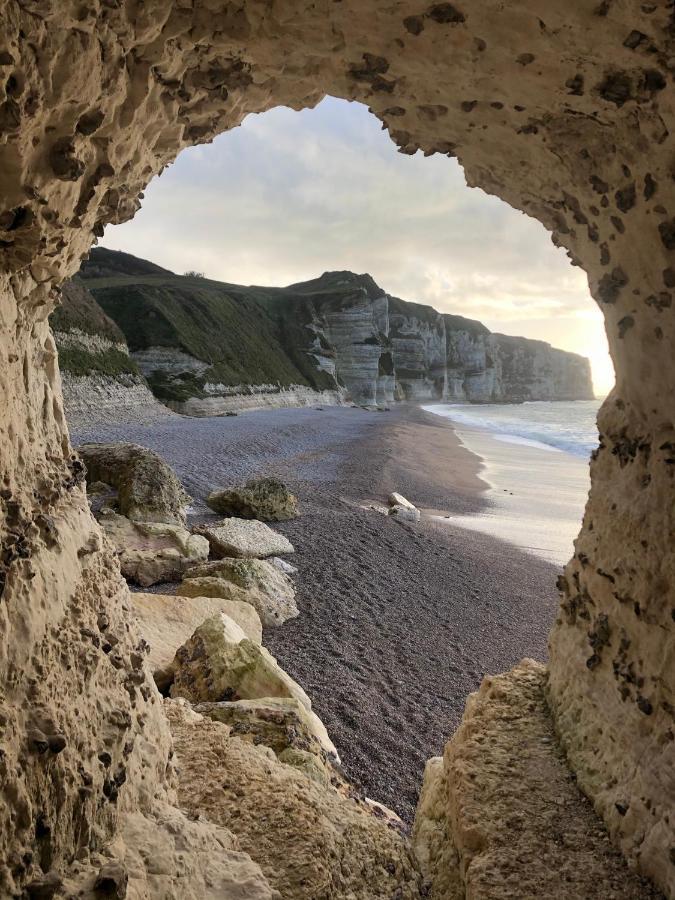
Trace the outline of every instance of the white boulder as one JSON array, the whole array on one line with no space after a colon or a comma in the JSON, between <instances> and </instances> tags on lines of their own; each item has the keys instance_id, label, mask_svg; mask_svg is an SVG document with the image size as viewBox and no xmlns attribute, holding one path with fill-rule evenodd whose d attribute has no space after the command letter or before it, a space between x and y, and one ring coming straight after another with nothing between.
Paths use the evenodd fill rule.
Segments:
<instances>
[{"instance_id":1,"label":"white boulder","mask_svg":"<svg viewBox=\"0 0 675 900\"><path fill-rule=\"evenodd\" d=\"M192 532L207 539L213 556L217 558L231 557L244 558L264 558L294 552L294 548L288 539L265 524L256 520L247 520L236 518L227 518L214 525L207 524L195 526Z\"/></svg>"}]
</instances>

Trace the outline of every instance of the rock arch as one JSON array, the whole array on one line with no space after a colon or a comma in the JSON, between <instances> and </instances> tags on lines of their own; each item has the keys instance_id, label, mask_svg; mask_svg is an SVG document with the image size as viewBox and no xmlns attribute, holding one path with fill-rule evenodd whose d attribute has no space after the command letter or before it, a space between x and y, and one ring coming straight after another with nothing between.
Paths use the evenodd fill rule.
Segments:
<instances>
[{"instance_id":1,"label":"rock arch","mask_svg":"<svg viewBox=\"0 0 675 900\"><path fill-rule=\"evenodd\" d=\"M46 321L61 280L73 273L104 225L132 217L146 183L182 149L239 124L246 114L281 105L311 107L326 93L367 103L402 151L457 155L469 181L540 220L589 276L590 289L605 315L618 384L599 414L601 442L592 462L592 489L575 555L561 580L562 608L551 636L550 701L572 767L624 852L663 887L675 890L672 816L674 623L675 373L672 356L675 273L675 89L675 24L670 6L660 0L579 0L575 3L397 0L286 2L271 0L0 0L0 490L0 719L4 791L0 808L0 887L9 895L25 882L39 860L63 869L92 836L100 842L114 833L119 814L169 800L170 741L155 691L144 681L137 644L126 621L124 587L85 504L80 464L71 454L61 401L55 350Z\"/></svg>"}]
</instances>

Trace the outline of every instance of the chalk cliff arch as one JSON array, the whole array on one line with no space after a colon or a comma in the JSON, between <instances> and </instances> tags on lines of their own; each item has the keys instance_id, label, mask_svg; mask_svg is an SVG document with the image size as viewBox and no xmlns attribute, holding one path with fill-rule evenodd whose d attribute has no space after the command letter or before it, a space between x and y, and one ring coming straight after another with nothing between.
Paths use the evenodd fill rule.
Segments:
<instances>
[{"instance_id":1,"label":"chalk cliff arch","mask_svg":"<svg viewBox=\"0 0 675 900\"><path fill-rule=\"evenodd\" d=\"M592 489L576 551L561 582L562 606L551 637L550 702L572 767L624 852L665 889L675 891L672 809L674 650L675 368L672 361L675 272L675 89L675 22L667 3L623 0L580 0L576 3L394 0L233 0L0 0L0 442L2 515L0 519L0 717L4 786L0 814L0 891L19 891L39 862L65 870L84 843L113 836L119 815L169 801L170 740L156 694L137 663L140 650L126 623L124 586L86 506L80 465L71 452L63 413L55 349L46 321L59 283L73 272L105 225L132 217L147 182L185 146L202 142L271 106L312 107L326 93L367 103L402 152L458 156L470 186L478 186L540 220L589 276L590 290L604 312L618 383L600 413L601 444L592 461Z\"/></svg>"}]
</instances>

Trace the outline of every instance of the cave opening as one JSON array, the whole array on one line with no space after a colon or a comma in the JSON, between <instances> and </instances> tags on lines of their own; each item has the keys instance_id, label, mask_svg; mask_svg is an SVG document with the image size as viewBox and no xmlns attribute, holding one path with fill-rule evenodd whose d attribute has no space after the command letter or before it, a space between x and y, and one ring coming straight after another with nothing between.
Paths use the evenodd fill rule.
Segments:
<instances>
[{"instance_id":1,"label":"cave opening","mask_svg":"<svg viewBox=\"0 0 675 900\"><path fill-rule=\"evenodd\" d=\"M80 273L131 349L130 369L136 364L158 400L177 412L200 416L235 410L243 392L248 404L311 402L306 389L325 392L316 401L331 402L329 391L344 391L355 403L382 405L396 401L481 405L472 411L432 407L465 427L464 442L472 448L475 427L489 427L501 441L518 441L528 462L508 456L484 472L502 517L462 517L463 525L510 539L562 566L571 555L588 489L588 474L581 462L570 476L562 463L569 451L585 462L597 443L593 391L603 397L614 382L601 310L590 299L584 271L574 266L535 220L482 191L468 188L457 160L444 154L399 153L365 104L328 97L312 109L277 108L245 119L240 128L215 138L212 144L184 149L175 162L146 188L141 208L130 222L106 228L101 247L133 254L141 259L102 260L97 249ZM87 410L87 381L62 308L53 320L62 361L65 395L80 419L90 424L102 410ZM278 318L267 332L248 328L251 301ZM559 528L551 527L540 499L558 491ZM509 416L495 404L521 404L564 400L548 418L546 408L516 406ZM593 386L582 369L559 349L590 355ZM560 452L539 482L536 450ZM211 305L226 302L217 287L241 308L225 315ZM285 287L294 299L263 286ZM172 273L185 276L171 287Z\"/></svg>"},{"instance_id":2,"label":"cave opening","mask_svg":"<svg viewBox=\"0 0 675 900\"><path fill-rule=\"evenodd\" d=\"M537 223L500 200L466 187L460 166L446 155L399 154L365 105L328 98L312 110L277 109L246 119L241 128L183 152L144 192L143 204L130 222L107 228L75 281L96 307L105 364L86 371L80 354L97 352L88 335L79 346L77 332L89 330L70 284L52 320L60 356L66 409L74 446L115 439L150 447L171 465L194 501L190 525L202 524L209 493L271 469L284 471L293 491L316 510L324 479L353 503L386 496L404 483L411 450L399 444L400 470L379 485L371 467L369 482L320 468L307 480L301 464L310 448L295 441L308 416L259 418L273 449L266 458L243 448L244 439L259 447L263 434L226 413L283 405L294 391L310 390L309 406L329 404L331 390L343 401L384 411L398 402L425 404L439 416L469 402L482 418L499 402L520 410L525 399L546 404L558 398L561 424L576 402L574 380L561 371L558 382L549 385L546 374L558 359L539 336L596 347L604 338L602 319L585 315L591 304L584 278ZM353 626L340 628L327 651L317 639L327 622L265 630L264 643L307 691L340 747L346 771L371 796L384 801L411 825L426 759L438 753L460 721L465 697L489 671L507 669L525 655L546 659L546 636L555 613L555 570L533 561L529 584L516 575L521 563L499 568L493 582L512 583L515 594L540 592L541 604L516 603L506 616L514 636L504 653L471 651L443 637L454 615L443 612L448 581L472 582L471 565L438 565L434 578L423 575L432 560L381 551L381 531L356 517L335 518L314 516L310 535L289 525L293 543L304 545L298 589L302 619L319 582L333 615ZM504 506L500 517L471 516L468 498L444 507L429 483L412 495L445 529L473 527L511 540L561 566L570 556L588 491L587 459L575 460L572 472L562 463L547 475L552 491L571 479L565 513L550 530L564 535L543 548L541 520L524 514L550 491L534 474L542 450L523 437L526 448L511 456L526 484L517 490L520 507L505 507L502 482L514 490L514 473L491 483L492 506ZM416 591L425 596L416 622L404 613L405 627L416 635L437 630L439 677L416 663L396 622L402 609L416 603ZM482 612L465 609L455 619L455 630L483 630L485 643L497 645L501 634ZM131 352L129 372L107 371L111 348L108 317ZM347 546L328 553L325 538L341 529L360 534L363 559ZM160 416L147 397L130 413L143 380L159 401L179 416ZM376 671L363 663L365 629L372 647L385 642ZM396 572L397 610L375 607ZM113 403L98 389L102 378L121 385L122 401ZM346 422L325 414L323 428L340 440ZM503 336L496 329L523 326L535 339ZM597 406L578 385L591 430ZM122 568L135 591L140 588L136 561ZM158 577L152 589L170 595L177 586ZM395 775L377 742L402 763ZM586 337L578 324L597 321L601 330ZM601 346L594 360L601 373L607 354ZM328 443L310 449L332 460ZM418 683L413 698L403 682L411 676ZM493 602L508 605L508 594L499 590ZM319 669L338 687L327 692ZM95 468L90 485L106 481ZM476 320L486 312L491 328ZM160 674L165 694L172 684ZM420 444L426 428L416 424ZM470 448L472 432L461 437ZM377 627L388 634L378 642Z\"/></svg>"}]
</instances>

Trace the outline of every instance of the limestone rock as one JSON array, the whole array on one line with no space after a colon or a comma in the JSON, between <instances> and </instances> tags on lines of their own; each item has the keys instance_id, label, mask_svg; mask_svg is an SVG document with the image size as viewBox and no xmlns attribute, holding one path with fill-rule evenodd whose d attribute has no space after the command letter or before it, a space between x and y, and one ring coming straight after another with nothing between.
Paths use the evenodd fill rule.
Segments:
<instances>
[{"instance_id":1,"label":"limestone rock","mask_svg":"<svg viewBox=\"0 0 675 900\"><path fill-rule=\"evenodd\" d=\"M447 399L480 403L489 402L520 402L532 400L556 400L593 399L593 388L589 360L577 354L559 350L542 341L491 333L482 323L456 315L444 314L446 341L445 391Z\"/></svg>"},{"instance_id":2,"label":"limestone rock","mask_svg":"<svg viewBox=\"0 0 675 900\"><path fill-rule=\"evenodd\" d=\"M218 514L246 519L257 519L263 521L281 521L295 518L297 514L297 499L282 482L274 478L250 479L243 488L236 488L211 492L207 499L207 505Z\"/></svg>"},{"instance_id":3,"label":"limestone rock","mask_svg":"<svg viewBox=\"0 0 675 900\"><path fill-rule=\"evenodd\" d=\"M236 285L237 296L255 302L253 317L243 303L233 310L237 324L228 329L214 327L222 305L221 295L234 287L209 280L185 278L164 270L159 284L147 279L149 264L121 252L96 247L82 266L81 277L134 345L133 359L161 399L183 415L228 415L239 409L339 403L346 396L356 399L365 409L384 411L394 399L423 400L457 399L479 402L593 398L588 360L539 341L490 333L480 322L440 313L430 307L391 296L368 275L330 271L319 278L284 288L265 288L263 294L286 324L281 344L272 317L265 316L258 303L261 288ZM220 384L208 361L224 358L256 384ZM163 346L155 346L154 307L170 303L175 313L162 332ZM287 382L297 374L297 353L307 358L302 372L315 389L297 384L264 383L273 374ZM129 291L124 304L119 304L107 281L113 268ZM210 312L197 321L189 314L196 301ZM201 349L201 359L184 350L185 343ZM216 511L248 517L246 513L230 507ZM243 328L249 331L247 343L237 339ZM62 359L65 368L71 360L64 345ZM56 333L60 349L64 337ZM191 321L187 333L182 323Z\"/></svg>"},{"instance_id":4,"label":"limestone rock","mask_svg":"<svg viewBox=\"0 0 675 900\"><path fill-rule=\"evenodd\" d=\"M299 614L295 599L295 588L289 577L267 560L225 558L221 560L204 563L188 570L178 590L179 595L191 597L198 596L226 597L250 603L257 611L264 627L277 626Z\"/></svg>"},{"instance_id":5,"label":"limestone rock","mask_svg":"<svg viewBox=\"0 0 675 900\"><path fill-rule=\"evenodd\" d=\"M433 757L427 761L424 772L423 781L415 817L413 836L413 846L418 864L429 889L432 900L465 900L466 894L460 872L460 859L448 823L448 790L446 782L443 757Z\"/></svg>"},{"instance_id":6,"label":"limestone rock","mask_svg":"<svg viewBox=\"0 0 675 900\"><path fill-rule=\"evenodd\" d=\"M145 185L186 146L204 142L271 106L312 107L326 94L366 103L402 151L456 156L471 187L480 187L538 220L583 271L605 318L618 383L599 413L600 444L591 463L591 487L584 524L562 583L562 607L550 640L549 700L571 767L626 855L669 894L675 894L672 807L674 668L672 664L674 559L672 539L675 367L672 360L675 212L672 194L672 135L675 129L671 9L665 3L582 3L401 5L379 0L357 3L274 4L274 19L247 0L214 17L214 3L156 0L143 6L129 0L95 5L67 0L3 1L0 107L4 166L0 189L0 395L4 402L0 444L3 486L0 513L3 661L0 687L14 698L2 707L4 792L0 812L0 858L0 895L21 896L27 883L44 876L36 849L35 809L51 824L50 865L67 869L84 840L111 841L119 825L107 768L93 765L103 733L112 743L113 771L126 767L118 806L146 813L157 797L169 799L167 728L150 682L136 685L111 664L97 637L97 619L107 620L119 639L117 660L128 661L136 645L118 569L84 502L81 461L71 454L55 346L47 321L58 283L73 274L103 227L132 218ZM69 738L47 778L40 764L25 764L23 741L33 709L53 706L58 697L58 728ZM186 897L196 852L190 845L170 890ZM362 392L371 396L384 347L374 345ZM367 893L379 884L392 896L392 880L365 866ZM380 341L372 304L366 335ZM352 896L362 896L359 882L348 884ZM165 839L171 824L159 822Z\"/></svg>"},{"instance_id":7,"label":"limestone rock","mask_svg":"<svg viewBox=\"0 0 675 900\"><path fill-rule=\"evenodd\" d=\"M407 829L401 818L393 810L381 803L365 796L364 801L375 816L384 821L391 827L398 829L403 832Z\"/></svg>"},{"instance_id":8,"label":"limestone rock","mask_svg":"<svg viewBox=\"0 0 675 900\"><path fill-rule=\"evenodd\" d=\"M262 641L262 627L259 616L250 604L235 600L216 597L200 596L187 598L173 594L160 594L135 592L130 594L132 610L138 624L139 633L149 644L148 662L153 672L168 669L173 661L177 650L189 639L199 625L208 618L223 612L240 627L247 638L258 644Z\"/></svg>"},{"instance_id":9,"label":"limestone rock","mask_svg":"<svg viewBox=\"0 0 675 900\"><path fill-rule=\"evenodd\" d=\"M413 510L417 508L401 494L397 492L393 492L389 495L388 500L389 506L392 507L398 506Z\"/></svg>"},{"instance_id":10,"label":"limestone rock","mask_svg":"<svg viewBox=\"0 0 675 900\"><path fill-rule=\"evenodd\" d=\"M323 786L331 785L336 786L336 781L340 782L332 772L332 767L325 767L319 758L312 752L298 749L294 747L288 747L278 755L279 761L294 768L312 780Z\"/></svg>"},{"instance_id":11,"label":"limestone rock","mask_svg":"<svg viewBox=\"0 0 675 900\"><path fill-rule=\"evenodd\" d=\"M406 840L371 811L367 804L344 796L332 787L289 765L279 762L270 748L253 745L232 735L227 726L202 717L170 700L166 702L179 768L178 802L189 812L198 812L213 822L234 832L241 847L260 867L272 886L289 900L421 900L420 879Z\"/></svg>"},{"instance_id":12,"label":"limestone rock","mask_svg":"<svg viewBox=\"0 0 675 900\"><path fill-rule=\"evenodd\" d=\"M612 845L603 824L570 776L545 699L546 668L531 660L525 660L506 674L485 678L478 692L469 696L462 724L446 746L443 762L436 758L428 763L414 826L414 847L433 900L461 900L464 896L485 900L529 897L574 900L598 896L627 900L645 900L659 896L650 884L630 871L618 851Z\"/></svg>"},{"instance_id":13,"label":"limestone rock","mask_svg":"<svg viewBox=\"0 0 675 900\"><path fill-rule=\"evenodd\" d=\"M63 896L94 900L121 897L131 900L256 900L282 900L281 896L269 883L256 863L242 850L235 834L226 828L212 823L197 814L190 818L167 803L157 803L145 814L132 809L121 814L116 839L105 848L104 866L90 866L80 861L65 880ZM125 874L129 880L126 893L115 893L118 884L123 884Z\"/></svg>"},{"instance_id":14,"label":"limestone rock","mask_svg":"<svg viewBox=\"0 0 675 900\"><path fill-rule=\"evenodd\" d=\"M294 548L288 539L261 522L244 520L239 518L227 518L215 525L199 525L192 528L195 534L203 535L208 541L213 555L217 558L231 557L246 558L261 558L294 552Z\"/></svg>"},{"instance_id":15,"label":"limestone rock","mask_svg":"<svg viewBox=\"0 0 675 900\"><path fill-rule=\"evenodd\" d=\"M185 525L185 508L190 500L172 470L156 452L132 443L90 443L79 446L78 452L86 467L88 481L93 482L101 481L112 485L117 491L118 512L134 521Z\"/></svg>"},{"instance_id":16,"label":"limestone rock","mask_svg":"<svg viewBox=\"0 0 675 900\"><path fill-rule=\"evenodd\" d=\"M156 399L141 376L129 372L113 376L93 370L84 375L74 374L67 370L62 372L62 384L65 408L70 426L89 430L96 425L107 426L111 424L132 425L155 423L164 423L174 417L175 413ZM63 359L66 351L60 348L59 359Z\"/></svg>"},{"instance_id":17,"label":"limestone rock","mask_svg":"<svg viewBox=\"0 0 675 900\"><path fill-rule=\"evenodd\" d=\"M263 744L271 748L278 757L288 748L309 753L317 757L326 774L328 761L339 761L338 755L321 720L297 699L282 697L265 697L260 699L196 704L196 711L216 721L229 725L233 734L256 745Z\"/></svg>"},{"instance_id":18,"label":"limestone rock","mask_svg":"<svg viewBox=\"0 0 675 900\"><path fill-rule=\"evenodd\" d=\"M387 514L394 517L399 520L414 523L419 522L421 517L420 511L409 501L402 495L397 492L392 492L388 498L389 507L387 510Z\"/></svg>"},{"instance_id":19,"label":"limestone rock","mask_svg":"<svg viewBox=\"0 0 675 900\"><path fill-rule=\"evenodd\" d=\"M298 574L298 568L289 563L285 560L279 557L273 557L268 561L276 568L286 575L291 576Z\"/></svg>"},{"instance_id":20,"label":"limestone rock","mask_svg":"<svg viewBox=\"0 0 675 900\"><path fill-rule=\"evenodd\" d=\"M61 287L59 304L51 315L50 322L58 351L65 407L70 425L91 429L93 425L115 422L144 422L163 420L175 415L155 399L130 356L124 334L104 312L79 278L64 282Z\"/></svg>"},{"instance_id":21,"label":"limestone rock","mask_svg":"<svg viewBox=\"0 0 675 900\"><path fill-rule=\"evenodd\" d=\"M402 495L395 491L389 495L389 507L386 511L388 515L400 520L402 522L419 522L420 518L420 510Z\"/></svg>"},{"instance_id":22,"label":"limestone rock","mask_svg":"<svg viewBox=\"0 0 675 900\"><path fill-rule=\"evenodd\" d=\"M172 697L183 697L193 702L250 699L269 697L295 698L311 711L311 702L302 688L281 669L276 661L266 649L249 640L240 628L225 615L219 614L204 621L185 644L177 651L173 665L175 678L171 691Z\"/></svg>"},{"instance_id":23,"label":"limestone rock","mask_svg":"<svg viewBox=\"0 0 675 900\"><path fill-rule=\"evenodd\" d=\"M399 505L389 506L388 515L402 521L414 523L419 522L421 517L419 509L409 506Z\"/></svg>"},{"instance_id":24,"label":"limestone rock","mask_svg":"<svg viewBox=\"0 0 675 900\"><path fill-rule=\"evenodd\" d=\"M209 547L208 542L204 537L192 534L180 526L151 522L133 522L125 517L104 509L98 517L104 532L116 549L123 576L144 588L156 583L180 580L189 567L208 558Z\"/></svg>"}]
</instances>

